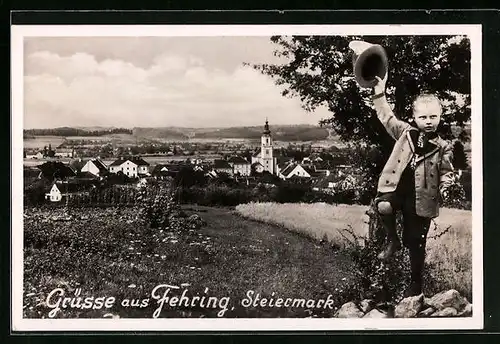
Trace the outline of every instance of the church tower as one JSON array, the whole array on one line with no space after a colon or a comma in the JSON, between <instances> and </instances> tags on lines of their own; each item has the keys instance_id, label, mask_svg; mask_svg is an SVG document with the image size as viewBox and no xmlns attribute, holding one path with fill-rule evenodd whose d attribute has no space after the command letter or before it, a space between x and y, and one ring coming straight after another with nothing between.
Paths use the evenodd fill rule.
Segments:
<instances>
[{"instance_id":1,"label":"church tower","mask_svg":"<svg viewBox=\"0 0 500 344\"><path fill-rule=\"evenodd\" d=\"M270 133L267 117L266 120L263 133L261 137L261 163L266 171L270 172L271 174L275 174L274 162L273 153L273 145L271 135L271 131Z\"/></svg>"}]
</instances>

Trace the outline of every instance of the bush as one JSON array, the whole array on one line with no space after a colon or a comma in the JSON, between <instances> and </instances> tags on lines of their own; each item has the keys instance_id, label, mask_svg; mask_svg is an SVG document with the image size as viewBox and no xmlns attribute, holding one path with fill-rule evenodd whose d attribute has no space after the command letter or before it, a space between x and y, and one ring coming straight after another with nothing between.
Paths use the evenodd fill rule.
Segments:
<instances>
[{"instance_id":1,"label":"bush","mask_svg":"<svg viewBox=\"0 0 500 344\"><path fill-rule=\"evenodd\" d=\"M448 187L447 192L448 193L446 198L442 200L442 205L449 208L464 209L471 210L471 202L467 199L465 190L463 186L459 181L456 181Z\"/></svg>"},{"instance_id":2,"label":"bush","mask_svg":"<svg viewBox=\"0 0 500 344\"><path fill-rule=\"evenodd\" d=\"M207 206L235 206L242 203L248 203L253 199L254 195L251 189L241 188L233 188L222 185L210 185L205 188L198 187L180 188L176 191L176 196L183 204L197 204Z\"/></svg>"},{"instance_id":3,"label":"bush","mask_svg":"<svg viewBox=\"0 0 500 344\"><path fill-rule=\"evenodd\" d=\"M377 302L392 302L397 303L403 298L403 294L410 284L410 262L408 249L404 247L394 254L392 258L386 262L380 261L377 257L378 253L384 248L385 242L384 231L378 217L378 213L372 209L369 213L370 219L369 223L370 229L370 233L367 238L361 237L349 228L342 231L344 237L350 244L346 249L353 259L357 266L360 278L359 287L360 299L367 298L373 299ZM434 279L430 274L431 268L426 262L424 268L424 287L435 287L437 284ZM402 222L402 214L398 211L397 218L397 228L400 238L403 229ZM359 243L364 241L364 246Z\"/></svg>"}]
</instances>

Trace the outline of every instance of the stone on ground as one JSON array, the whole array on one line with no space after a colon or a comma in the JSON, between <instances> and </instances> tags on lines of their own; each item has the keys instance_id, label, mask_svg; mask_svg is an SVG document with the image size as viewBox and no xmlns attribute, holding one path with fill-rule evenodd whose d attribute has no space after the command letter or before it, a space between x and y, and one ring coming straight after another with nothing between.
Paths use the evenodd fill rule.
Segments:
<instances>
[{"instance_id":1,"label":"stone on ground","mask_svg":"<svg viewBox=\"0 0 500 344\"><path fill-rule=\"evenodd\" d=\"M423 307L424 295L420 294L421 295L406 298L399 302L395 309L395 318L407 318L416 317L422 308Z\"/></svg>"},{"instance_id":2,"label":"stone on ground","mask_svg":"<svg viewBox=\"0 0 500 344\"><path fill-rule=\"evenodd\" d=\"M447 307L443 309L436 312L431 315L433 317L455 317L457 314L458 313L456 309L452 307Z\"/></svg>"},{"instance_id":3,"label":"stone on ground","mask_svg":"<svg viewBox=\"0 0 500 344\"><path fill-rule=\"evenodd\" d=\"M388 316L386 313L382 312L381 311L376 309L372 309L371 311L366 314L365 314L363 318L388 318Z\"/></svg>"},{"instance_id":4,"label":"stone on ground","mask_svg":"<svg viewBox=\"0 0 500 344\"><path fill-rule=\"evenodd\" d=\"M437 310L442 310L449 307L453 307L458 311L462 311L467 304L469 303L466 298L461 296L459 292L451 288L450 290L439 293L435 295L428 300L428 304Z\"/></svg>"},{"instance_id":5,"label":"stone on ground","mask_svg":"<svg viewBox=\"0 0 500 344\"><path fill-rule=\"evenodd\" d=\"M358 307L354 302L350 302L346 303L336 312L335 317L340 318L359 318L364 316L364 314Z\"/></svg>"}]
</instances>

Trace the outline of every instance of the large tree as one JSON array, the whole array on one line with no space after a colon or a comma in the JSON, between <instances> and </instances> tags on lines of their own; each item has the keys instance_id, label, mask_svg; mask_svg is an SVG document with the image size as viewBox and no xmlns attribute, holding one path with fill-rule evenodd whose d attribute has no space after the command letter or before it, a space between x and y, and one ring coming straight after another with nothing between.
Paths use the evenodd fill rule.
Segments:
<instances>
[{"instance_id":1,"label":"large tree","mask_svg":"<svg viewBox=\"0 0 500 344\"><path fill-rule=\"evenodd\" d=\"M265 74L271 76L282 89L282 95L288 97L299 97L305 110L312 111L321 106L326 107L331 113L331 117L322 120L320 124L334 129L339 135L341 140L362 148L366 154L356 155L366 160L359 162L366 174L365 179L369 185L364 186L369 191L364 201L371 197L375 191L376 176L389 155L394 143L377 118L370 99L371 90L359 87L354 78L353 69L353 56L348 44L353 40L363 40L370 43L382 45L386 50L389 62L389 75L387 85L387 96L390 103L394 105L394 112L400 119L409 120L412 116L412 104L416 95L423 92L431 92L437 94L443 102L444 110L439 132L446 139L457 138L462 141L468 140L467 130L462 130L470 119L470 40L466 37L454 36L274 36L270 38L276 47L274 54L284 62L277 64L260 64L252 66Z\"/></svg>"},{"instance_id":2,"label":"large tree","mask_svg":"<svg viewBox=\"0 0 500 344\"><path fill-rule=\"evenodd\" d=\"M406 120L412 116L411 105L415 96L424 91L436 93L442 100L444 105L443 125L440 129L444 138L451 138L452 133L448 126L452 124L462 128L470 118L470 42L466 37L446 36L272 36L271 41L276 44L275 55L283 59L283 64L269 64L253 65L257 69L274 78L276 84L284 86L282 94L289 97L300 97L303 107L310 112L320 106L326 106L333 115L320 124L333 127L343 140L351 142L363 142L376 145L381 148L393 146L391 141L377 119L369 98L370 90L360 88L353 78L352 52L348 46L350 41L357 39L384 46L389 60L389 76L387 84L388 99L394 106L394 110L397 116ZM466 133L461 130L459 139L465 140Z\"/></svg>"}]
</instances>

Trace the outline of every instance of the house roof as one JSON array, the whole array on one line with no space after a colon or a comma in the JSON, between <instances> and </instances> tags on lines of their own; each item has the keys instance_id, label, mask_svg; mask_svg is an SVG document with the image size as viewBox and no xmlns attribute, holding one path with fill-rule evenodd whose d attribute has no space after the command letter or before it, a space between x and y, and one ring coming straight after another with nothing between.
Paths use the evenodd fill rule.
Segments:
<instances>
[{"instance_id":1,"label":"house roof","mask_svg":"<svg viewBox=\"0 0 500 344\"><path fill-rule=\"evenodd\" d=\"M282 172L281 170L281 175L282 173L285 177L286 176L292 172L295 168L298 165L295 163L291 164L289 164Z\"/></svg>"},{"instance_id":2,"label":"house roof","mask_svg":"<svg viewBox=\"0 0 500 344\"><path fill-rule=\"evenodd\" d=\"M312 175L316 174L316 171L313 169L307 166L302 166L301 164L301 166L309 175L314 176Z\"/></svg>"},{"instance_id":3,"label":"house roof","mask_svg":"<svg viewBox=\"0 0 500 344\"><path fill-rule=\"evenodd\" d=\"M216 159L214 162L214 168L219 169L232 169L232 168L226 160L224 160Z\"/></svg>"},{"instance_id":4,"label":"house roof","mask_svg":"<svg viewBox=\"0 0 500 344\"><path fill-rule=\"evenodd\" d=\"M73 177L76 175L76 171L70 166L58 161L50 161L38 166L37 166L41 171L43 176L48 179L51 180L55 178L60 178L65 179L63 178Z\"/></svg>"},{"instance_id":5,"label":"house roof","mask_svg":"<svg viewBox=\"0 0 500 344\"><path fill-rule=\"evenodd\" d=\"M150 164L148 163L140 157L120 157L120 158L114 161L110 166L119 166L128 160L134 163L139 166L149 166Z\"/></svg>"},{"instance_id":6,"label":"house roof","mask_svg":"<svg viewBox=\"0 0 500 344\"><path fill-rule=\"evenodd\" d=\"M330 175L323 178L318 179L315 183L316 186L323 188L327 188L330 182L336 183L340 182L345 179L345 176L339 176L335 174L330 174Z\"/></svg>"},{"instance_id":7,"label":"house roof","mask_svg":"<svg viewBox=\"0 0 500 344\"><path fill-rule=\"evenodd\" d=\"M233 156L227 161L234 164L250 164L247 160L240 156Z\"/></svg>"},{"instance_id":8,"label":"house roof","mask_svg":"<svg viewBox=\"0 0 500 344\"><path fill-rule=\"evenodd\" d=\"M107 171L107 168L105 164L99 159L94 159L90 161L98 168L101 173Z\"/></svg>"},{"instance_id":9,"label":"house roof","mask_svg":"<svg viewBox=\"0 0 500 344\"><path fill-rule=\"evenodd\" d=\"M72 160L69 165L76 171L80 171L85 165L87 162L88 161L80 160Z\"/></svg>"}]
</instances>

